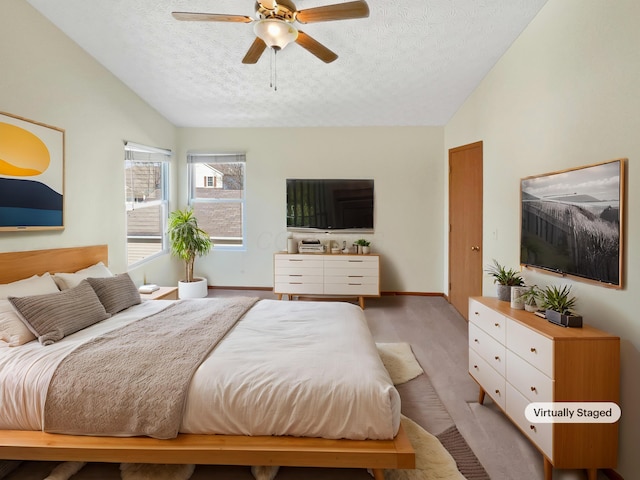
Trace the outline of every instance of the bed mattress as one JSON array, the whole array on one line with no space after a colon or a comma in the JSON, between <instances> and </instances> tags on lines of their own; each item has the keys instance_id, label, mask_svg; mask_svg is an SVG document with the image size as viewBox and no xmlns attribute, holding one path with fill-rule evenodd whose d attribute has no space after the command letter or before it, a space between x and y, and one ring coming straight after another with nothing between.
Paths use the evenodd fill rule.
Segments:
<instances>
[{"instance_id":1,"label":"bed mattress","mask_svg":"<svg viewBox=\"0 0 640 480\"><path fill-rule=\"evenodd\" d=\"M364 439L391 439L398 431L400 420L400 397L379 357L362 310L354 305L342 302L298 302L261 300L240 320L197 369L192 379L180 432L186 433L245 435L289 435L305 437ZM68 353L89 339L164 309L171 301L144 302L46 347L34 341L18 347L0 347L0 429L39 430L43 429L43 414L48 385L57 366Z\"/></svg>"}]
</instances>

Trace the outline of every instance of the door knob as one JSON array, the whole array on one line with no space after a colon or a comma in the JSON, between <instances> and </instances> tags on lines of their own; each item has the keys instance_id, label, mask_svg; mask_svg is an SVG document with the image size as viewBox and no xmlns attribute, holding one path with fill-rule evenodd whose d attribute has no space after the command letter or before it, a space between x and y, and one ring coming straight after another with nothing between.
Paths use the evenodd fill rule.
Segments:
<instances>
[{"instance_id":1,"label":"door knob","mask_svg":"<svg viewBox=\"0 0 640 480\"><path fill-rule=\"evenodd\" d=\"M471 249L473 251L479 251L480 249L480 247L478 246L472 246Z\"/></svg>"}]
</instances>

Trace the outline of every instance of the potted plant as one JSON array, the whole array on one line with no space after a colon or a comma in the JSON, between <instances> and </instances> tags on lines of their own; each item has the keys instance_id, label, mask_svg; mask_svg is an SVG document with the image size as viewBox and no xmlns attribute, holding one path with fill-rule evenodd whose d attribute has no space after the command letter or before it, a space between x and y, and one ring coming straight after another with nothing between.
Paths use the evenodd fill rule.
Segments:
<instances>
[{"instance_id":1,"label":"potted plant","mask_svg":"<svg viewBox=\"0 0 640 480\"><path fill-rule=\"evenodd\" d=\"M524 302L524 309L529 312L534 312L538 311L539 307L539 303L541 303L541 299L542 291L536 284L532 286L528 286L526 291L522 294L522 298Z\"/></svg>"},{"instance_id":2,"label":"potted plant","mask_svg":"<svg viewBox=\"0 0 640 480\"><path fill-rule=\"evenodd\" d=\"M543 290L541 296L542 302L542 306L545 310L546 319L551 322L566 327L582 327L582 317L572 312L576 302L576 297L570 296L571 288L565 285L561 287L550 285Z\"/></svg>"},{"instance_id":3,"label":"potted plant","mask_svg":"<svg viewBox=\"0 0 640 480\"><path fill-rule=\"evenodd\" d=\"M207 296L207 278L194 278L194 263L196 257L205 255L213 248L213 243L207 233L198 226L197 220L192 209L175 210L170 214L168 231L171 253L185 262L185 278L179 282L178 287L179 298L201 298Z\"/></svg>"},{"instance_id":4,"label":"potted plant","mask_svg":"<svg viewBox=\"0 0 640 480\"><path fill-rule=\"evenodd\" d=\"M370 252L370 242L364 239L359 239L354 243L358 248L358 253L367 254Z\"/></svg>"},{"instance_id":5,"label":"potted plant","mask_svg":"<svg viewBox=\"0 0 640 480\"><path fill-rule=\"evenodd\" d=\"M519 272L513 269L507 269L494 259L493 261L493 265L488 266L485 271L494 278L494 282L497 286L497 295L499 300L506 301L511 301L511 287L524 285L524 282Z\"/></svg>"}]
</instances>

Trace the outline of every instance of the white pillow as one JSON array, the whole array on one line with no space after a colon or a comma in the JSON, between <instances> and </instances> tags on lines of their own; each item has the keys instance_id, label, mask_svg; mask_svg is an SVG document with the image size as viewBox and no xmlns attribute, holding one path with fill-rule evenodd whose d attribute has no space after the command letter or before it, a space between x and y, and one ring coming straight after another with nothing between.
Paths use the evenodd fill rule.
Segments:
<instances>
[{"instance_id":1,"label":"white pillow","mask_svg":"<svg viewBox=\"0 0 640 480\"><path fill-rule=\"evenodd\" d=\"M73 273L57 273L53 276L56 283L61 290L69 289L78 286L83 279L90 278L101 278L112 277L113 273L105 266L103 262L99 262L99 263Z\"/></svg>"},{"instance_id":2,"label":"white pillow","mask_svg":"<svg viewBox=\"0 0 640 480\"><path fill-rule=\"evenodd\" d=\"M0 300L0 341L5 342L11 347L22 345L36 339L35 335L29 330L18 316L10 302L7 300Z\"/></svg>"},{"instance_id":3,"label":"white pillow","mask_svg":"<svg viewBox=\"0 0 640 480\"><path fill-rule=\"evenodd\" d=\"M35 275L32 277L7 284L0 284L0 299L6 299L10 296L26 296L53 293L59 291L58 287L49 273L46 273L41 276Z\"/></svg>"}]
</instances>

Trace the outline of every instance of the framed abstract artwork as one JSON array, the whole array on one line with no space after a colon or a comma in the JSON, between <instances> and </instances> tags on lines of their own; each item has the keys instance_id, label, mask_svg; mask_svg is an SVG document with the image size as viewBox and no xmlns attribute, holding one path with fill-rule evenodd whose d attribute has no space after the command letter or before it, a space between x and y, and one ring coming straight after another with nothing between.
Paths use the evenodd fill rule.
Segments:
<instances>
[{"instance_id":1,"label":"framed abstract artwork","mask_svg":"<svg viewBox=\"0 0 640 480\"><path fill-rule=\"evenodd\" d=\"M65 130L6 113L0 112L0 231L43 230L60 230L64 228L64 174Z\"/></svg>"}]
</instances>

